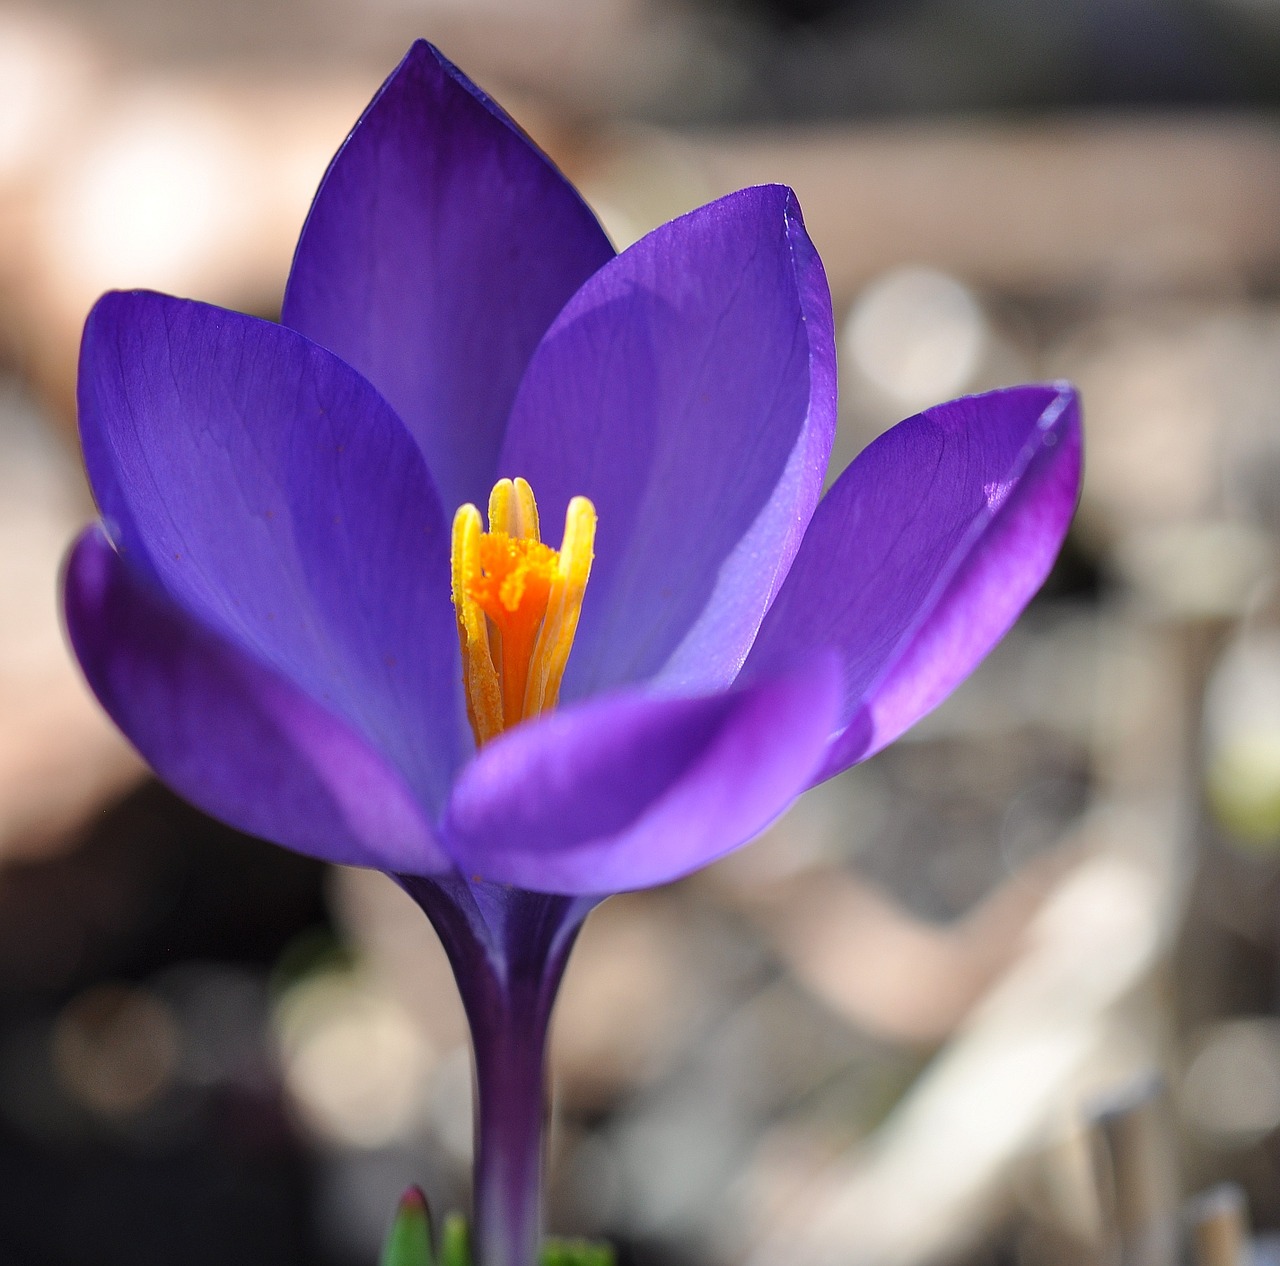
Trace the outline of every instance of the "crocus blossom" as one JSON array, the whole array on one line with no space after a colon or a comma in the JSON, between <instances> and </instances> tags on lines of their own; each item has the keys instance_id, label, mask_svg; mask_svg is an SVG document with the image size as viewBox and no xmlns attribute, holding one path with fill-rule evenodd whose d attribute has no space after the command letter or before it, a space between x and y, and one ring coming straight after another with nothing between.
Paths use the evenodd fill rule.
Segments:
<instances>
[{"instance_id":1,"label":"crocus blossom","mask_svg":"<svg viewBox=\"0 0 1280 1266\"><path fill-rule=\"evenodd\" d=\"M162 779L215 817L303 853L389 872L423 905L450 954L474 1031L479 1092L476 1231L485 1266L530 1266L537 1241L544 1035L560 974L581 920L603 894L673 880L753 838L809 786L880 750L944 698L1003 634L1047 575L1074 510L1081 470L1078 401L1066 385L1016 387L946 403L905 421L873 443L822 493L837 414L831 297L793 193L777 185L741 190L669 223L617 255L583 200L500 108L428 44L417 43L379 92L328 169L302 232L278 324L153 292L109 293L91 312L83 340L78 401L85 462L102 518L76 542L64 578L67 629L92 689Z\"/></svg>"}]
</instances>

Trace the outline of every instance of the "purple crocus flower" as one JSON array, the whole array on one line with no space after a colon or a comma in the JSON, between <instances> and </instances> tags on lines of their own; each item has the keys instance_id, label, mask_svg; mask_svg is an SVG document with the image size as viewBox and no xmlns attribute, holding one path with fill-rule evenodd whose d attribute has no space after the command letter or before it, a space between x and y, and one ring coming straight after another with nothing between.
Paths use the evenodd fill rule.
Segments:
<instances>
[{"instance_id":1,"label":"purple crocus flower","mask_svg":"<svg viewBox=\"0 0 1280 1266\"><path fill-rule=\"evenodd\" d=\"M907 420L870 445L821 497L837 412L832 314L825 276L790 190L746 188L667 224L618 256L581 198L502 110L431 47L419 42L382 88L334 160L302 231L279 324L156 293L109 293L90 314L83 341L79 393L84 459L103 519L80 536L66 568L65 613L74 649L99 700L164 781L218 819L306 854L387 871L424 907L450 955L473 1030L479 1103L475 1218L483 1266L532 1266L538 1242L545 1029L565 960L586 912L607 893L666 882L706 864L759 833L805 789L883 748L949 693L1003 634L1047 574L1073 514L1080 474L1079 406L1068 386L1024 386L954 401ZM541 542L538 519L567 528L561 550Z\"/></svg>"}]
</instances>

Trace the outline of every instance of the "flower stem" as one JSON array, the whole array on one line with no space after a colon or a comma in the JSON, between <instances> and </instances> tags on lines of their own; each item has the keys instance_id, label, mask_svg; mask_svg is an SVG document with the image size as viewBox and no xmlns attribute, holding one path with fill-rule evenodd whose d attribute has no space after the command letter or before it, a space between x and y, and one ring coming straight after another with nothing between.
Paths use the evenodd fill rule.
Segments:
<instances>
[{"instance_id":1,"label":"flower stem","mask_svg":"<svg viewBox=\"0 0 1280 1266\"><path fill-rule=\"evenodd\" d=\"M431 918L451 963L470 1025L475 1059L474 1266L537 1266L541 1242L545 1128L547 1116L546 1049L549 1022L559 984L576 935L595 900L543 895L449 876L432 880L403 876L398 880Z\"/></svg>"},{"instance_id":2,"label":"flower stem","mask_svg":"<svg viewBox=\"0 0 1280 1266\"><path fill-rule=\"evenodd\" d=\"M475 1055L477 1115L474 1166L474 1214L476 1266L534 1266L542 1236L542 1195L544 1156L544 1130L547 1114L545 1058L548 1010L542 1006L536 981L511 981L498 997L468 1007Z\"/></svg>"}]
</instances>

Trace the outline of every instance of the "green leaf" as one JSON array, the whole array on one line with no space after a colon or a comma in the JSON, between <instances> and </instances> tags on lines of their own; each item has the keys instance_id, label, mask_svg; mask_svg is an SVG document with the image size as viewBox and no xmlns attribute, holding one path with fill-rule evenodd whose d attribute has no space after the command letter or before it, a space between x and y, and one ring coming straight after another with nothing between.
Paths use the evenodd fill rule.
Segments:
<instances>
[{"instance_id":1,"label":"green leaf","mask_svg":"<svg viewBox=\"0 0 1280 1266\"><path fill-rule=\"evenodd\" d=\"M410 1187L402 1195L395 1217L384 1241L379 1266L434 1266L430 1214L425 1196L418 1187Z\"/></svg>"},{"instance_id":2,"label":"green leaf","mask_svg":"<svg viewBox=\"0 0 1280 1266\"><path fill-rule=\"evenodd\" d=\"M440 1247L440 1266L471 1266L470 1236L466 1220L462 1215L454 1213L446 1217L442 1231Z\"/></svg>"},{"instance_id":3,"label":"green leaf","mask_svg":"<svg viewBox=\"0 0 1280 1266\"><path fill-rule=\"evenodd\" d=\"M472 1266L470 1234L466 1219L461 1214L451 1213L445 1219L441 1229L438 1257L432 1254L432 1227L427 1202L419 1188L411 1187L405 1192L384 1245L380 1266ZM578 1239L550 1239L543 1243L538 1266L615 1266L615 1253L609 1244Z\"/></svg>"},{"instance_id":4,"label":"green leaf","mask_svg":"<svg viewBox=\"0 0 1280 1266\"><path fill-rule=\"evenodd\" d=\"M614 1266L615 1256L612 1248L609 1244L579 1240L548 1240L543 1245L540 1266Z\"/></svg>"}]
</instances>

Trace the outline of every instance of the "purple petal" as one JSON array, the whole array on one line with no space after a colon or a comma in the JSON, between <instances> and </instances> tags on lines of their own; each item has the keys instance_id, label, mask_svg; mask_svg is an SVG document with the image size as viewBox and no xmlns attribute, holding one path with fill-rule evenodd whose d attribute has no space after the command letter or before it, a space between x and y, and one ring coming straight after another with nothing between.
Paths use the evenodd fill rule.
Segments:
<instances>
[{"instance_id":1,"label":"purple petal","mask_svg":"<svg viewBox=\"0 0 1280 1266\"><path fill-rule=\"evenodd\" d=\"M383 86L333 161L314 202L298 246L284 302L283 321L332 350L365 375L390 401L418 440L448 510L468 501L485 506L513 397L530 355L548 326L579 285L615 253L593 215L567 181L497 105L431 46L419 40Z\"/></svg>"},{"instance_id":2,"label":"purple petal","mask_svg":"<svg viewBox=\"0 0 1280 1266\"><path fill-rule=\"evenodd\" d=\"M238 828L322 859L427 875L447 866L413 797L400 776L347 725L288 682L168 600L114 552L97 525L83 532L68 561L65 579L65 613L71 641L90 684L108 713L167 784L209 813Z\"/></svg>"},{"instance_id":3,"label":"purple petal","mask_svg":"<svg viewBox=\"0 0 1280 1266\"><path fill-rule=\"evenodd\" d=\"M539 500L545 535L554 537L572 495L588 495L599 510L597 555L562 693L568 700L653 676L680 693L704 693L732 682L793 557L820 493L835 424L835 381L831 307L825 277L790 190L772 186L743 190L659 228L593 276L568 305L537 350L517 398L499 472L528 478Z\"/></svg>"},{"instance_id":4,"label":"purple petal","mask_svg":"<svg viewBox=\"0 0 1280 1266\"><path fill-rule=\"evenodd\" d=\"M1078 496L1082 466L1079 401L1069 385L1013 387L940 405L896 426L865 449L836 482L820 505L785 584L766 619L744 673L768 673L815 647L834 646L842 654L844 671L843 733L824 764L823 778L883 748L944 699L1001 638L1045 579L1065 537Z\"/></svg>"},{"instance_id":5,"label":"purple petal","mask_svg":"<svg viewBox=\"0 0 1280 1266\"><path fill-rule=\"evenodd\" d=\"M455 627L449 593L448 532L430 476L413 440L380 396L355 371L290 329L218 309L151 293L106 295L88 319L81 355L80 414L86 466L110 535L132 566L225 638L249 651L353 726L394 763L429 808L441 805L464 744Z\"/></svg>"},{"instance_id":6,"label":"purple petal","mask_svg":"<svg viewBox=\"0 0 1280 1266\"><path fill-rule=\"evenodd\" d=\"M516 728L487 745L459 778L443 826L445 846L463 871L542 892L597 894L665 883L702 866L750 839L779 815L811 780L820 764L838 712L841 685L835 658L818 654L803 670L755 683L751 688L695 698L657 698L633 690L563 710Z\"/></svg>"}]
</instances>

